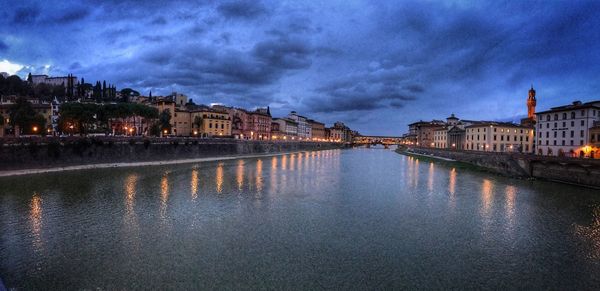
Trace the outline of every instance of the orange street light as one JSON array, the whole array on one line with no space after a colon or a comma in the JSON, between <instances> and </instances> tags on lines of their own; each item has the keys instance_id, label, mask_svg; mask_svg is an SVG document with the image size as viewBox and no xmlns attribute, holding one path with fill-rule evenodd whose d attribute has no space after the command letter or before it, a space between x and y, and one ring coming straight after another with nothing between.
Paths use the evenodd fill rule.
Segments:
<instances>
[{"instance_id":1,"label":"orange street light","mask_svg":"<svg viewBox=\"0 0 600 291\"><path fill-rule=\"evenodd\" d=\"M38 128L39 127L35 126L32 128L33 132L37 132L38 130Z\"/></svg>"}]
</instances>

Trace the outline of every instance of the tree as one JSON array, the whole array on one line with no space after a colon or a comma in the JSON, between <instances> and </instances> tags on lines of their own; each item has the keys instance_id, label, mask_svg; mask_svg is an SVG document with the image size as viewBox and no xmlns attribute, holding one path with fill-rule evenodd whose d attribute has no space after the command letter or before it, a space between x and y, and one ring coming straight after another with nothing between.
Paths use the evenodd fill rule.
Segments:
<instances>
[{"instance_id":1,"label":"tree","mask_svg":"<svg viewBox=\"0 0 600 291\"><path fill-rule=\"evenodd\" d=\"M197 116L194 117L193 126L194 124L195 128L201 128L202 124L203 124L203 120L202 117L197 115Z\"/></svg>"},{"instance_id":2,"label":"tree","mask_svg":"<svg viewBox=\"0 0 600 291\"><path fill-rule=\"evenodd\" d=\"M120 101L125 102L129 102L130 98L140 96L140 93L137 91L130 88L125 88L120 91L122 100Z\"/></svg>"},{"instance_id":3,"label":"tree","mask_svg":"<svg viewBox=\"0 0 600 291\"><path fill-rule=\"evenodd\" d=\"M20 97L16 99L14 104L9 107L8 112L9 112L10 124L14 127L16 135L19 135L21 129L26 133L36 133L36 130L32 130L35 126L39 130L44 129L46 125L46 119L41 115L36 113L31 103L27 101L24 97Z\"/></svg>"},{"instance_id":4,"label":"tree","mask_svg":"<svg viewBox=\"0 0 600 291\"><path fill-rule=\"evenodd\" d=\"M171 128L170 120L171 118L170 110L166 109L161 112L161 113L159 117L159 128L160 126L161 133L165 131L170 132Z\"/></svg>"}]
</instances>

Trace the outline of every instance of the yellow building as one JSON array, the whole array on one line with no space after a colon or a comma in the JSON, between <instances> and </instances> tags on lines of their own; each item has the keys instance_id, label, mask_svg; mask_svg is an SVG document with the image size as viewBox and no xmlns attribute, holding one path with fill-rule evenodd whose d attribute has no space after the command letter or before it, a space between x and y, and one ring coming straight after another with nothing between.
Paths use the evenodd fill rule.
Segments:
<instances>
[{"instance_id":1,"label":"yellow building","mask_svg":"<svg viewBox=\"0 0 600 291\"><path fill-rule=\"evenodd\" d=\"M500 152L514 152L533 153L534 128L526 126L511 123L493 122L485 122L481 123L475 124L466 127L466 150Z\"/></svg>"},{"instance_id":2,"label":"yellow building","mask_svg":"<svg viewBox=\"0 0 600 291\"><path fill-rule=\"evenodd\" d=\"M190 119L192 126L192 135L207 137L226 137L231 136L232 121L229 115L226 111L222 111L209 108L201 108L201 109L192 111L190 115Z\"/></svg>"}]
</instances>

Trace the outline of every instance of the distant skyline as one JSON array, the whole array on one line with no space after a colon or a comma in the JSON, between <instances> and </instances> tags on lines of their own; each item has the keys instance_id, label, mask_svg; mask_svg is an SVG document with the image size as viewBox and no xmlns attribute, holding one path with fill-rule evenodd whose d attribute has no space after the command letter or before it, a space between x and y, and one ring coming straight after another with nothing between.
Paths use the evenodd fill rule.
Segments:
<instances>
[{"instance_id":1,"label":"distant skyline","mask_svg":"<svg viewBox=\"0 0 600 291\"><path fill-rule=\"evenodd\" d=\"M270 106L274 116L282 116L294 110L304 115L330 124L339 119L365 135L399 135L407 131L406 125L417 120L443 119L453 113L461 119L515 120L525 115L527 93L532 83L538 94L538 111L576 101L600 100L600 1L261 1L129 1L107 0L53 1L21 1L5 0L0 8L0 70L26 77L27 73L57 75L71 73L88 81L105 80L121 88L131 87L144 94L165 95L175 91L187 94L197 103L220 103L247 108Z\"/></svg>"}]
</instances>

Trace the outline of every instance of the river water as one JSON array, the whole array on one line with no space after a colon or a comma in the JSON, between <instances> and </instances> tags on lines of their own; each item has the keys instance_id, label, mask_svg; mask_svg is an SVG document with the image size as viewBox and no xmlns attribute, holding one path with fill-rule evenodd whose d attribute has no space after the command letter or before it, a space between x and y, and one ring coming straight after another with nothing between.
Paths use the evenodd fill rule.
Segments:
<instances>
[{"instance_id":1,"label":"river water","mask_svg":"<svg viewBox=\"0 0 600 291\"><path fill-rule=\"evenodd\" d=\"M400 155L388 150L371 148L298 153L272 157L177 165L93 170L0 178L0 276L8 287L28 289L148 289L265 288L269 289L496 288L596 289L600 287L600 191L548 182L509 179L445 163L436 163Z\"/></svg>"}]
</instances>

